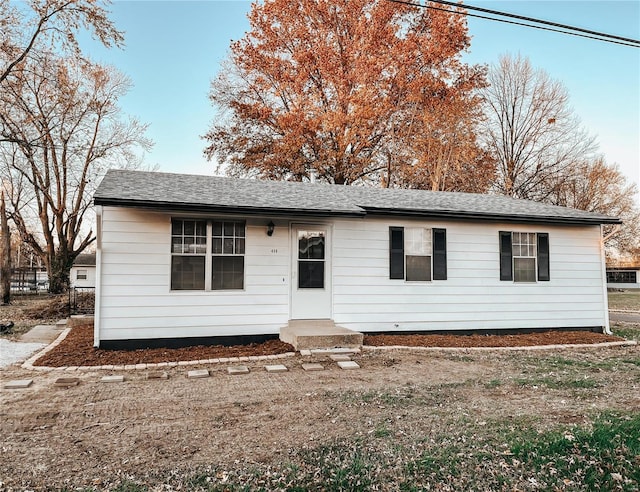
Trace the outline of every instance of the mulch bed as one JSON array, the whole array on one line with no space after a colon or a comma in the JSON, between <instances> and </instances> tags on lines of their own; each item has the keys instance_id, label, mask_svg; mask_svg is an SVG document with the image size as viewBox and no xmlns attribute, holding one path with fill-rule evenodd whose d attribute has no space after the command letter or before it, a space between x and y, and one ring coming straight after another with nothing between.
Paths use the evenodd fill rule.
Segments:
<instances>
[{"instance_id":1,"label":"mulch bed","mask_svg":"<svg viewBox=\"0 0 640 492\"><path fill-rule=\"evenodd\" d=\"M395 345L416 347L420 346L427 347L506 347L575 344L592 344L606 342L623 341L625 339L615 336L583 331L547 331L534 333L510 335L439 335L435 334L421 335L365 335L364 340L364 345L377 346L395 346Z\"/></svg>"},{"instance_id":2,"label":"mulch bed","mask_svg":"<svg viewBox=\"0 0 640 492\"><path fill-rule=\"evenodd\" d=\"M279 354L294 351L292 346L279 340L271 340L258 344L227 346L195 346L180 348L163 348L128 350L109 350L97 349L93 347L93 327L84 325L73 328L62 342L52 350L33 363L37 366L64 367L69 366L127 365L149 363L204 360L208 359Z\"/></svg>"},{"instance_id":3,"label":"mulch bed","mask_svg":"<svg viewBox=\"0 0 640 492\"><path fill-rule=\"evenodd\" d=\"M274 340L246 345L226 346L196 346L172 349L164 348L129 350L103 350L93 348L93 328L89 326L79 326L72 329L66 338L55 348L36 361L33 365L54 367L73 366L121 365L149 363L204 360L208 359L279 354L294 351L292 346L279 340ZM537 333L512 335L408 335L404 334L388 335L365 335L364 345L376 346L471 347L502 347L568 344L590 344L625 340L619 337L583 331L549 331Z\"/></svg>"}]
</instances>

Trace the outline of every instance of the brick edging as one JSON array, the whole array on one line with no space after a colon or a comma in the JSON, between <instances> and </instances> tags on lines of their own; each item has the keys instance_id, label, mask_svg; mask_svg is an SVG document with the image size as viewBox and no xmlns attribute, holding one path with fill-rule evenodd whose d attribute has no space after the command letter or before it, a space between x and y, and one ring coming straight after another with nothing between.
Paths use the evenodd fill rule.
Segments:
<instances>
[{"instance_id":1,"label":"brick edging","mask_svg":"<svg viewBox=\"0 0 640 492\"><path fill-rule=\"evenodd\" d=\"M123 365L75 366L52 367L48 366L33 366L35 361L56 347L63 341L72 329L67 327L52 343L25 361L21 366L25 369L48 372L53 371L122 370L144 370L158 368L167 368L194 365L269 361L287 358L296 356L296 352L288 352L280 354L207 359L188 361L180 361ZM443 352L456 352L517 351L555 350L566 348L599 348L629 346L636 346L639 342L632 340L614 342L605 342L590 344L564 344L525 346L499 347L446 347L380 346L362 346L362 350L373 351L394 351Z\"/></svg>"},{"instance_id":2,"label":"brick edging","mask_svg":"<svg viewBox=\"0 0 640 492\"><path fill-rule=\"evenodd\" d=\"M628 341L610 342L605 342L589 344L562 344L546 345L524 346L492 347L449 347L395 346L363 346L363 350L380 351L402 350L407 351L443 351L447 352L484 351L523 351L546 350L553 350L567 348L596 348L626 346L635 346L639 343L634 340L626 340Z\"/></svg>"},{"instance_id":3,"label":"brick edging","mask_svg":"<svg viewBox=\"0 0 640 492\"><path fill-rule=\"evenodd\" d=\"M22 364L21 367L27 369L36 370L40 370L39 366L33 366L33 363L38 359L59 345L66 337L71 330L71 328L65 328L56 339L47 346L40 351L33 355Z\"/></svg>"}]
</instances>

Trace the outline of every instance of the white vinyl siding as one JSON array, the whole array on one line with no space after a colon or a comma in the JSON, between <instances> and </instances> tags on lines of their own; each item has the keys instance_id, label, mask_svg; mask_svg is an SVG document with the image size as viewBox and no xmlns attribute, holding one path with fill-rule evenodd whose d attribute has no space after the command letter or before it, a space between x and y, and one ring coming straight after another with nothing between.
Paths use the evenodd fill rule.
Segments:
<instances>
[{"instance_id":1,"label":"white vinyl siding","mask_svg":"<svg viewBox=\"0 0 640 492\"><path fill-rule=\"evenodd\" d=\"M345 327L366 332L437 330L508 329L523 328L589 327L606 325L602 283L599 227L572 227L544 226L552 239L550 246L551 281L536 283L506 283L499 280L499 231L514 228L503 224L409 220L367 219L336 221L334 226L333 255L334 321ZM447 255L448 275L446 283L402 283L389 278L389 227L409 227L443 228L447 230ZM518 231L534 233L540 230L540 226L518 225Z\"/></svg>"},{"instance_id":2,"label":"white vinyl siding","mask_svg":"<svg viewBox=\"0 0 640 492\"><path fill-rule=\"evenodd\" d=\"M101 267L99 328L101 340L192 337L268 334L277 334L282 326L286 325L289 317L289 238L288 223L276 221L275 233L270 238L266 233L267 219L246 220L245 283L243 290L204 291L171 291L171 218L180 216L167 212L167 214L104 206L102 210L101 228ZM206 220L220 217L201 217Z\"/></svg>"},{"instance_id":3,"label":"white vinyl siding","mask_svg":"<svg viewBox=\"0 0 640 492\"><path fill-rule=\"evenodd\" d=\"M500 260L499 231L514 230L514 224L386 218L318 220L332 230L326 249L332 263L326 277L331 286L331 314L336 324L364 332L582 327L606 327L605 291L599 226L568 227L545 225L543 230L549 234L549 256L551 280L543 282L503 282L499 280ZM172 291L170 275L171 257L171 218L181 215L104 206L101 214L99 246L100 274L96 320L101 340L276 334L287 324L291 313L292 257L292 225L301 222L294 217L276 220L274 235L269 237L265 231L271 218L230 218L246 222L244 290ZM447 281L403 282L389 278L389 227L446 229ZM518 232L537 233L541 226L517 224ZM185 218L221 219L217 217L195 217L185 214Z\"/></svg>"},{"instance_id":4,"label":"white vinyl siding","mask_svg":"<svg viewBox=\"0 0 640 492\"><path fill-rule=\"evenodd\" d=\"M70 277L71 287L82 288L91 287L95 287L96 277L96 267L89 265L83 265L81 266L72 266L70 273Z\"/></svg>"}]
</instances>

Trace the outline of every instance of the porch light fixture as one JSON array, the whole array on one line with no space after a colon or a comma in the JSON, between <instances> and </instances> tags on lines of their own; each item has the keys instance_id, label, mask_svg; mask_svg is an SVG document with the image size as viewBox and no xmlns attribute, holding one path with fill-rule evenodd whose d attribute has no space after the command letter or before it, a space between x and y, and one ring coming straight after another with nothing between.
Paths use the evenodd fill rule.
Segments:
<instances>
[{"instance_id":1,"label":"porch light fixture","mask_svg":"<svg viewBox=\"0 0 640 492\"><path fill-rule=\"evenodd\" d=\"M271 220L267 225L267 234L268 236L272 236L274 232L275 226L275 224Z\"/></svg>"}]
</instances>

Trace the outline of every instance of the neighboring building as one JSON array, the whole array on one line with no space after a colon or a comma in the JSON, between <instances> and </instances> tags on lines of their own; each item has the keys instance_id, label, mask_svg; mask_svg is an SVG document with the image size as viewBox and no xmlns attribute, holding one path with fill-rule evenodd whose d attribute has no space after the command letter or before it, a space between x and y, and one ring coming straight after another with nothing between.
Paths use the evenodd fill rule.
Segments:
<instances>
[{"instance_id":1,"label":"neighboring building","mask_svg":"<svg viewBox=\"0 0 640 492\"><path fill-rule=\"evenodd\" d=\"M70 271L70 283L71 287L81 288L94 287L96 286L96 253L91 253L89 254L81 254L76 258Z\"/></svg>"},{"instance_id":2,"label":"neighboring building","mask_svg":"<svg viewBox=\"0 0 640 492\"><path fill-rule=\"evenodd\" d=\"M95 345L105 347L171 342L178 340L198 342L219 337L275 337L293 319L328 319L346 328L363 332L505 332L514 330L581 329L608 331L607 297L601 224L620 223L616 218L500 196L237 179L110 170L94 195L98 224L95 329Z\"/></svg>"},{"instance_id":3,"label":"neighboring building","mask_svg":"<svg viewBox=\"0 0 640 492\"><path fill-rule=\"evenodd\" d=\"M630 263L628 264L623 264L607 266L606 274L607 276L607 288L624 289L640 289L640 264L634 263Z\"/></svg>"}]
</instances>

